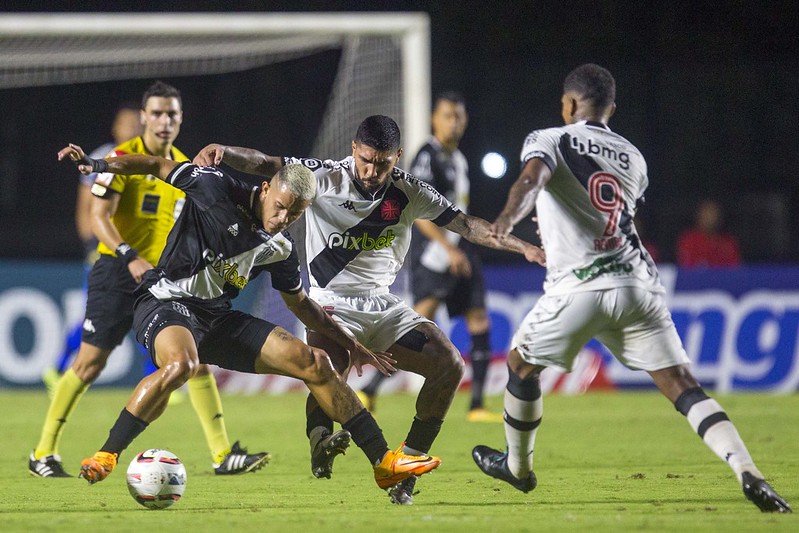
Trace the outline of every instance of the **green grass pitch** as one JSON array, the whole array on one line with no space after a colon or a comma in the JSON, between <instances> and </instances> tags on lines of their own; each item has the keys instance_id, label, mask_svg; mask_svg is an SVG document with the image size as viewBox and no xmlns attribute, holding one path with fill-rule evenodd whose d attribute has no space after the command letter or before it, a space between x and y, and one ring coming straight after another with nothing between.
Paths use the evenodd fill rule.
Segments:
<instances>
[{"instance_id":1,"label":"green grass pitch","mask_svg":"<svg viewBox=\"0 0 799 533\"><path fill-rule=\"evenodd\" d=\"M467 397L459 393L434 449L444 459L440 469L420 479L413 507L392 506L373 481L371 467L354 444L347 455L337 459L332 480L315 480L310 473L304 427L304 395L223 397L228 433L254 451L269 450L274 460L262 471L241 476L214 477L203 435L188 400L172 406L123 455L120 466L107 480L92 487L80 479L39 479L27 474L27 457L36 442L48 399L43 391L1 391L3 453L0 457L0 531L191 531L297 531L314 532L437 531L691 531L799 531L799 397L746 394L718 396L769 481L798 511L791 515L762 514L744 498L731 470L709 451L670 404L655 392L592 393L574 397L552 395L545 397L545 415L536 444L535 467L540 486L527 496L479 472L469 456L474 444L504 445L503 425L464 422ZM124 471L134 453L152 447L168 448L183 460L189 474L184 498L167 511L149 511L135 503L126 490ZM77 473L79 461L102 444L130 391L92 389L84 396L65 432L60 450L68 472ZM405 437L413 413L414 397L403 394L380 397L376 415L391 446L397 446ZM489 408L501 409L501 397L490 397Z\"/></svg>"}]
</instances>

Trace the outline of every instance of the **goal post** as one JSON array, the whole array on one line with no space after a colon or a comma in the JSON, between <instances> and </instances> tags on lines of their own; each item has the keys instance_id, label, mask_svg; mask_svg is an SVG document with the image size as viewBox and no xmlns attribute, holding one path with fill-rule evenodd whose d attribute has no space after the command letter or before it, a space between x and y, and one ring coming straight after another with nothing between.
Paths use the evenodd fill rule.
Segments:
<instances>
[{"instance_id":1,"label":"goal post","mask_svg":"<svg viewBox=\"0 0 799 533\"><path fill-rule=\"evenodd\" d=\"M343 13L134 13L10 14L0 15L0 46L5 52L0 57L0 88L66 84L173 75L215 74L244 70L337 47L343 49L343 59L350 58L350 69L369 70L359 63L359 55L346 52L354 47L372 49L373 39L382 39L395 49L400 61L399 86L386 104L375 100L376 106L387 108L383 113L396 116L402 128L406 153L415 153L429 135L429 114L431 101L429 16L424 13ZM359 88L351 86L352 80L339 79L344 69L340 67L335 89L347 92L349 100ZM340 125L350 138L357 124ZM323 131L337 130L326 123L339 117L326 116ZM333 92L328 110L333 109L338 95ZM379 112L365 109L361 117Z\"/></svg>"},{"instance_id":2,"label":"goal post","mask_svg":"<svg viewBox=\"0 0 799 533\"><path fill-rule=\"evenodd\" d=\"M405 156L399 165L405 165L430 136L431 83L430 78L430 22L426 13L96 13L0 14L0 90L186 76L221 75L252 70L340 49L339 59L311 150L305 156L340 158L348 155L350 142L360 122L368 115L385 114L396 119L402 131ZM285 327L300 337L305 331L262 275L237 303L252 313ZM226 390L277 390L298 385L294 380L237 375L223 372L218 378ZM304 259L302 218L292 229L300 257ZM407 295L407 271L403 268L392 290ZM16 182L10 173L0 174L0 185L4 191L12 190ZM318 92L329 90L316 88L312 72L308 73L308 85ZM113 356L105 375L112 375L117 368ZM48 117L32 117L45 123ZM301 95L295 105L302 106Z\"/></svg>"}]
</instances>

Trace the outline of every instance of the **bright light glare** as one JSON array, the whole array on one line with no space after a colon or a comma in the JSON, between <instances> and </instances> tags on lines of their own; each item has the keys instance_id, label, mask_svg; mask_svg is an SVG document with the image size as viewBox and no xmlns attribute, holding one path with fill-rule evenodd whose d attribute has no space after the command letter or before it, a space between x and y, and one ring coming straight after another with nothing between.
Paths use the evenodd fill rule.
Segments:
<instances>
[{"instance_id":1,"label":"bright light glare","mask_svg":"<svg viewBox=\"0 0 799 533\"><path fill-rule=\"evenodd\" d=\"M491 178L498 179L504 176L507 170L507 161L501 154L494 152L489 152L482 158L481 167L484 174Z\"/></svg>"}]
</instances>

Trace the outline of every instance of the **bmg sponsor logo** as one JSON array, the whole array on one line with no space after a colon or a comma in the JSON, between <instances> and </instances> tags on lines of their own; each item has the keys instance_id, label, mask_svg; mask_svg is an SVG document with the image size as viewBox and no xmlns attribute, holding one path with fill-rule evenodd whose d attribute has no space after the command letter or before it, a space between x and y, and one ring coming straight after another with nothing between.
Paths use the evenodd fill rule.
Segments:
<instances>
[{"instance_id":1,"label":"bmg sponsor logo","mask_svg":"<svg viewBox=\"0 0 799 533\"><path fill-rule=\"evenodd\" d=\"M630 168L630 157L628 153L623 151L614 149L604 144L595 143L592 139L582 139L577 136L573 136L570 143L572 148L582 155L596 155L608 160L618 161L621 168L626 170Z\"/></svg>"}]
</instances>

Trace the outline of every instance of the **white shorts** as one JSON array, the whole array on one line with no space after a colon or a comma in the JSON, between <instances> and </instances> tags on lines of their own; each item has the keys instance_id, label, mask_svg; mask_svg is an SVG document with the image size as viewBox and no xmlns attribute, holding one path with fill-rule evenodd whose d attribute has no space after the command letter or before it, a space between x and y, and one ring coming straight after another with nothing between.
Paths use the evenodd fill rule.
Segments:
<instances>
[{"instance_id":1,"label":"white shorts","mask_svg":"<svg viewBox=\"0 0 799 533\"><path fill-rule=\"evenodd\" d=\"M605 290L581 292L563 295L542 296L525 318L512 340L512 345L528 363L571 371L577 353L593 337L604 344L623 365L635 370L653 371L690 362L683 347L662 294L631 286Z\"/></svg>"},{"instance_id":2,"label":"white shorts","mask_svg":"<svg viewBox=\"0 0 799 533\"><path fill-rule=\"evenodd\" d=\"M330 292L316 290L312 288L309 295L362 344L373 351L385 351L404 335L420 324L433 322L417 313L400 298L388 292L368 295L334 295Z\"/></svg>"}]
</instances>

